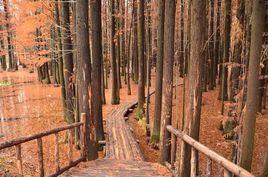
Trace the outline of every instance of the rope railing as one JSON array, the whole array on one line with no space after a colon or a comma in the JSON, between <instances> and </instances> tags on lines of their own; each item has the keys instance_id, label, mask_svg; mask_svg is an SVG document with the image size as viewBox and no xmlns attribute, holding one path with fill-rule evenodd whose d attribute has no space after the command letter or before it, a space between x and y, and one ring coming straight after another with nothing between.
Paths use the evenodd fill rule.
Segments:
<instances>
[{"instance_id":1,"label":"rope railing","mask_svg":"<svg viewBox=\"0 0 268 177\"><path fill-rule=\"evenodd\" d=\"M174 128L170 125L167 125L167 130L175 135L179 138L186 143L191 146L191 177L195 177L196 176L197 156L197 152L201 152L203 154L208 157L208 168L207 175L211 177L212 170L211 172L212 161L214 161L220 165L224 168L224 177L230 177L233 175L232 174L239 177L254 177L254 175L237 165L226 159L210 149L194 139L189 136L180 130Z\"/></svg>"},{"instance_id":2,"label":"rope railing","mask_svg":"<svg viewBox=\"0 0 268 177\"><path fill-rule=\"evenodd\" d=\"M22 154L21 150L22 144L26 143L27 142L36 140L37 141L38 163L38 169L39 175L40 177L44 177L45 175L44 165L43 150L43 143L42 138L54 134L55 146L55 150L54 154L55 162L54 167L55 165L55 172L52 174L46 175L50 177L55 177L61 174L71 168L75 166L79 163L86 160L85 137L85 130L86 126L85 122L86 118L86 114L82 113L81 116L81 122L75 123L60 127L50 130L42 132L27 136L14 139L0 143L0 150L7 149L5 148L15 147L17 164L18 171L20 175L23 175ZM59 143L59 132L65 131L66 130L67 130L69 135L68 136L68 158L69 162L67 166L62 167L60 166ZM80 129L80 146L81 144L80 157L74 161L73 156L73 144L74 146L73 137L75 127Z\"/></svg>"}]
</instances>

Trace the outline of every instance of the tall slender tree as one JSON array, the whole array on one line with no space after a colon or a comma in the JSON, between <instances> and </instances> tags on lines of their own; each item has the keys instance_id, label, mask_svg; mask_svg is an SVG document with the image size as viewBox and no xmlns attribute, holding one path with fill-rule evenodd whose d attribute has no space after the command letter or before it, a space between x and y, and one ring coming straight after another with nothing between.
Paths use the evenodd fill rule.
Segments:
<instances>
[{"instance_id":1,"label":"tall slender tree","mask_svg":"<svg viewBox=\"0 0 268 177\"><path fill-rule=\"evenodd\" d=\"M251 166L253 154L254 137L255 131L256 118L258 106L258 99L259 87L258 89L259 81L260 62L263 39L263 34L265 21L264 6L264 0L254 0L253 3L252 18L251 37L249 61L248 79L247 88L247 96L245 116L243 120L242 130L241 145L240 162L240 166L244 168L249 171L251 170Z\"/></svg>"},{"instance_id":2,"label":"tall slender tree","mask_svg":"<svg viewBox=\"0 0 268 177\"><path fill-rule=\"evenodd\" d=\"M145 31L144 12L144 0L138 0L138 52L139 70L138 91L138 111L143 114L143 108L145 101L145 68L144 70L145 62L145 58L144 54L145 50L144 44L145 46L145 35L144 37Z\"/></svg>"},{"instance_id":3,"label":"tall slender tree","mask_svg":"<svg viewBox=\"0 0 268 177\"><path fill-rule=\"evenodd\" d=\"M224 25L223 44L223 49L222 66L221 85L220 94L220 98L222 102L221 113L223 116L224 112L224 100L225 102L228 98L227 89L227 63L229 60L230 39L231 25L231 0L225 0L224 3Z\"/></svg>"},{"instance_id":4,"label":"tall slender tree","mask_svg":"<svg viewBox=\"0 0 268 177\"><path fill-rule=\"evenodd\" d=\"M92 111L92 115L94 122L94 124L96 128L97 140L104 140L103 122L102 107L102 88L101 84L102 74L101 64L103 59L102 58L102 40L101 19L101 1L90 0L90 8L91 24L91 28L92 32L91 35L91 39L92 47L92 72L91 76L95 79L92 79Z\"/></svg>"},{"instance_id":5,"label":"tall slender tree","mask_svg":"<svg viewBox=\"0 0 268 177\"><path fill-rule=\"evenodd\" d=\"M86 113L86 123L87 127L85 131L86 140L87 158L89 160L93 160L98 157L97 150L97 146L96 139L94 135L95 130L93 125L94 125L90 115L89 95L90 85L90 81L89 77L91 72L90 69L90 62L89 55L90 57L89 42L89 33L88 16L89 6L88 1L82 0L77 0L76 7L77 11L76 20L76 28L77 34L76 38L77 42L77 81L79 92L79 113Z\"/></svg>"},{"instance_id":6,"label":"tall slender tree","mask_svg":"<svg viewBox=\"0 0 268 177\"><path fill-rule=\"evenodd\" d=\"M59 9L59 5L58 0L55 0L54 3L54 10L55 12L54 17L55 25L57 37L57 53L58 69L59 78L61 86L61 96L63 108L64 116L65 121L67 119L67 115L66 98L64 75L63 69L62 44L61 37L60 20Z\"/></svg>"},{"instance_id":7,"label":"tall slender tree","mask_svg":"<svg viewBox=\"0 0 268 177\"><path fill-rule=\"evenodd\" d=\"M110 3L109 8L110 6L110 49L111 47L110 51L112 76L112 89L111 104L119 104L120 100L119 93L119 86L117 77L119 77L117 73L118 73L117 70L116 58L115 51L115 38L114 40L115 34L115 19L114 14L115 16L115 11L114 7L115 3L114 0L111 0Z\"/></svg>"},{"instance_id":8,"label":"tall slender tree","mask_svg":"<svg viewBox=\"0 0 268 177\"><path fill-rule=\"evenodd\" d=\"M161 123L161 129L160 152L160 157L159 162L163 165L165 161L170 162L171 158L170 153L171 148L170 143L171 134L167 131L166 127L167 125L171 125L172 121L172 110L173 88L173 75L174 53L174 45L175 23L175 15L176 5L175 1L165 1L165 9L164 42L164 51L163 62L164 60L163 69L163 89L164 87L163 94L162 110Z\"/></svg>"},{"instance_id":9,"label":"tall slender tree","mask_svg":"<svg viewBox=\"0 0 268 177\"><path fill-rule=\"evenodd\" d=\"M158 37L157 44L157 55L156 66L156 70L155 99L155 108L153 128L151 135L151 137L150 142L153 147L157 145L158 142L159 144L160 134L161 119L162 99L162 93L163 73L163 52L164 32L164 21L165 5L165 1L163 0L158 0L158 18L157 39Z\"/></svg>"},{"instance_id":10,"label":"tall slender tree","mask_svg":"<svg viewBox=\"0 0 268 177\"><path fill-rule=\"evenodd\" d=\"M186 102L186 122L184 128L184 132L190 135L190 136L198 141L199 139L200 120L201 114L202 92L202 80L203 72L204 52L203 47L204 49L204 27L205 29L204 22L204 17L205 15L203 9L205 9L205 2L202 0L196 0L192 2L191 9L191 40L196 42L191 43L190 54L189 67L187 79ZM189 145L184 144L183 142L182 146L180 174L183 177L190 176L190 165L191 153Z\"/></svg>"},{"instance_id":11,"label":"tall slender tree","mask_svg":"<svg viewBox=\"0 0 268 177\"><path fill-rule=\"evenodd\" d=\"M133 20L132 18L133 22L133 43L132 47L133 49L132 54L133 70L133 79L137 85L138 81L139 75L138 77L139 72L139 68L138 63L139 63L138 58L138 39L137 22L137 0L133 0Z\"/></svg>"},{"instance_id":12,"label":"tall slender tree","mask_svg":"<svg viewBox=\"0 0 268 177\"><path fill-rule=\"evenodd\" d=\"M72 79L74 73L73 72L73 57L72 48L73 50L72 43L70 27L70 2L67 0L63 0L61 4L62 4L62 11L61 15L62 19L61 26L62 32L61 30L62 37L62 41L63 57L65 85L66 99L66 114L67 122L69 123L73 123L74 121L74 89Z\"/></svg>"}]
</instances>

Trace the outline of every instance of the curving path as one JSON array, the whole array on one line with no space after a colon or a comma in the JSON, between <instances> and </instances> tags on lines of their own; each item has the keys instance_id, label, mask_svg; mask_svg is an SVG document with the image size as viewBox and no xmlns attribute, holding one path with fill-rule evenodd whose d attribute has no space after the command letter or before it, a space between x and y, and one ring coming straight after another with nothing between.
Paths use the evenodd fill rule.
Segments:
<instances>
[{"instance_id":1,"label":"curving path","mask_svg":"<svg viewBox=\"0 0 268 177\"><path fill-rule=\"evenodd\" d=\"M82 163L77 167L70 170L61 176L74 176L101 177L131 177L129 176L138 177L167 177L172 176L165 166L155 163L145 162L141 151L138 144L133 136L130 128L127 122L127 118L126 117L132 107L133 108L137 103L137 101L134 101L126 103L122 103L111 110L107 116L106 121L106 137L105 158L89 162Z\"/></svg>"}]
</instances>

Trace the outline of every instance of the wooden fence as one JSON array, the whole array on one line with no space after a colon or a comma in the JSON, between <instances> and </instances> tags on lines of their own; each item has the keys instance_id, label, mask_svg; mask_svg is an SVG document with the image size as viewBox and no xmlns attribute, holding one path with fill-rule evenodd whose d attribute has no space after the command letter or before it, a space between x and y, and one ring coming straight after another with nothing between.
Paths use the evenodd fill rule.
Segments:
<instances>
[{"instance_id":1,"label":"wooden fence","mask_svg":"<svg viewBox=\"0 0 268 177\"><path fill-rule=\"evenodd\" d=\"M224 177L230 177L234 175L240 177L253 177L255 176L244 169L235 164L221 156L207 147L200 143L184 133L180 130L178 130L169 125L168 124L167 129L167 130L175 135L183 141L191 146L191 177L196 177L197 163L198 155L197 151L203 154L207 157L208 157L207 168L207 172L206 176L212 176L212 161L216 162L224 168Z\"/></svg>"},{"instance_id":2,"label":"wooden fence","mask_svg":"<svg viewBox=\"0 0 268 177\"><path fill-rule=\"evenodd\" d=\"M37 142L38 158L38 167L39 175L40 177L44 177L45 175L44 165L43 152L43 145L42 138L46 136L53 135L54 133L55 139L55 152L54 156L55 160L55 173L48 175L49 177L53 177L57 176L61 174L67 170L75 166L79 163L86 160L85 135L84 137L84 134L86 126L85 122L86 116L87 115L83 114L81 116L81 122L71 124L50 130L32 135L15 139L1 143L0 144L0 150L11 147L15 147L16 153L17 165L19 172L20 175L23 175L23 171L22 158L21 148L22 144L26 143L27 142L36 140ZM68 153L68 157L69 161L68 165L64 167L60 167L59 144L59 132L65 131L67 130L69 135L68 138L68 146L69 148ZM80 134L80 140L81 146L80 155L79 159L75 160L73 158L73 144L74 146L73 137L73 133L75 128L79 128L81 133Z\"/></svg>"}]
</instances>

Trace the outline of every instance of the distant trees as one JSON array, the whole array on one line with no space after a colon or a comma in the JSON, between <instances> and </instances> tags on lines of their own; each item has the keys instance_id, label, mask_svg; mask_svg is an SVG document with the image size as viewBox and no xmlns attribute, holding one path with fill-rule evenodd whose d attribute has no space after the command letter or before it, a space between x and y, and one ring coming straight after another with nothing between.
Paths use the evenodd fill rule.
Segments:
<instances>
[{"instance_id":1,"label":"distant trees","mask_svg":"<svg viewBox=\"0 0 268 177\"><path fill-rule=\"evenodd\" d=\"M2 17L4 18L3 24L1 24L2 28L2 30L5 29L6 33L6 49L5 47L1 50L5 50L7 54L3 60L4 67L3 68L10 70L16 70L17 68L17 64L16 59L14 53L14 49L13 32L11 23L10 14L9 1L7 0L3 0L2 3L4 11L3 11L4 13ZM2 40L2 45L3 45L5 40Z\"/></svg>"},{"instance_id":2,"label":"distant trees","mask_svg":"<svg viewBox=\"0 0 268 177\"><path fill-rule=\"evenodd\" d=\"M65 118L68 123L78 122L80 113L86 113L88 159L97 159L97 146L99 140L105 140L104 134L102 104L106 103L105 94L105 89L111 89L110 104L120 104L120 89L126 87L128 96L133 93L132 83L137 84L138 117L143 118L146 109L146 127L147 137L151 132L149 143L152 148L160 148L160 163L168 162L177 167L181 176L190 176L191 148L186 144L177 142L166 129L166 125L174 125L179 127L186 133L198 141L201 116L202 92L213 90L219 91L218 98L221 102L221 126L225 138L233 139L237 145L233 154L236 163L249 170L251 166L254 141L255 124L257 111L261 112L265 106L267 86L267 60L262 53L264 16L263 0L223 0L181 0L177 1L169 0L146 1L142 0L111 0L107 1L93 0L86 1L78 0L74 4L67 0L42 1L36 0L14 1L14 8L8 0L4 0L0 5L0 61L2 70L15 70L17 61L25 62L29 66L37 68L37 72L39 81L47 84L52 83L56 86L61 85L62 102ZM153 121L150 117L150 89L155 85L155 97ZM182 97L182 107L173 104L173 96ZM183 113L180 118L171 118L174 109ZM76 129L76 143L79 144L79 133ZM182 93L177 93L177 88L182 84ZM145 87L147 87L147 99L145 108ZM174 85L174 76L178 85ZM230 127L229 120L234 123ZM30 6L31 13L26 7ZM199 156L195 153L193 157Z\"/></svg>"}]
</instances>

